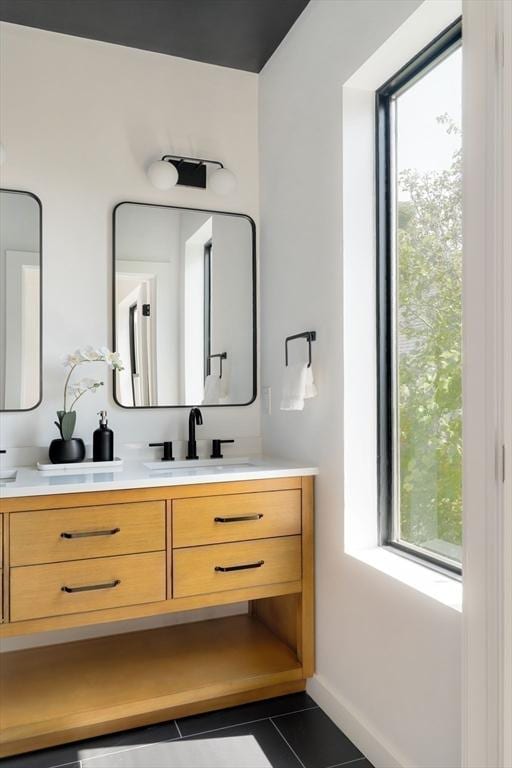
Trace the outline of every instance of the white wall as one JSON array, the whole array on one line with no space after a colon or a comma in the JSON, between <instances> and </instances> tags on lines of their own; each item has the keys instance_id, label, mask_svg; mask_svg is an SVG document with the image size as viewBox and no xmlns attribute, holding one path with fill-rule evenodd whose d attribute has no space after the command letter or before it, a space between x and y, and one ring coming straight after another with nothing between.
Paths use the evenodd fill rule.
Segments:
<instances>
[{"instance_id":1,"label":"white wall","mask_svg":"<svg viewBox=\"0 0 512 768\"><path fill-rule=\"evenodd\" d=\"M343 370L342 169L342 86L419 4L416 0L312 0L260 75L260 90L262 362L262 386L272 386L274 407L271 415L261 416L265 451L318 463L321 471L316 483L317 677L311 688L363 748L377 766L396 765L446 768L460 766L460 613L346 554L344 537L343 414L344 378L354 373ZM319 334L312 350L319 398L308 402L303 413L277 411L283 367L283 344L285 335L314 328Z\"/></svg>"},{"instance_id":2,"label":"white wall","mask_svg":"<svg viewBox=\"0 0 512 768\"><path fill-rule=\"evenodd\" d=\"M112 208L123 200L181 205L247 213L258 221L257 108L257 75L152 53L4 23L0 27L0 135L7 157L1 169L0 186L28 190L40 196L43 208L44 336L43 403L34 413L1 415L1 447L45 445L57 434L53 425L56 410L60 405L63 374L60 355L79 346L111 344L111 260ZM113 404L110 374L100 368L93 374L105 375L106 386L99 396L84 398L78 414L77 433L89 442L97 421L95 414L106 401L117 442L145 442L186 437L186 413L178 410L132 412ZM144 175L148 163L165 153L213 158L222 161L238 177L238 190L226 197L218 197L208 191L178 188L166 193L155 190ZM201 437L248 437L260 435L259 402L247 407L206 409ZM93 375L91 366L82 375Z\"/></svg>"},{"instance_id":3,"label":"white wall","mask_svg":"<svg viewBox=\"0 0 512 768\"><path fill-rule=\"evenodd\" d=\"M512 205L512 4L499 0L464 0L464 84L466 108L464 119L464 288L466 309L464 331L464 479L463 498L464 524L463 733L463 767L468 768L512 768L512 516L512 486L511 477L512 435Z\"/></svg>"}]
</instances>

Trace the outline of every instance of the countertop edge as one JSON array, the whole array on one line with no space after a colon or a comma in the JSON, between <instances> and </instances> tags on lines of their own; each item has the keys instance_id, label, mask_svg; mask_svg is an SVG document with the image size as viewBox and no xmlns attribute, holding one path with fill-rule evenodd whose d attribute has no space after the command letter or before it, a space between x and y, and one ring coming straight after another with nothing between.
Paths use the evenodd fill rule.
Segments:
<instances>
[{"instance_id":1,"label":"countertop edge","mask_svg":"<svg viewBox=\"0 0 512 768\"><path fill-rule=\"evenodd\" d=\"M302 466L275 467L263 466L259 469L253 466L250 470L243 470L227 472L206 473L195 476L185 476L181 475L160 477L126 478L113 479L106 481L94 481L94 475L85 474L82 481L56 483L55 485L24 485L0 488L0 500L5 499L36 496L58 495L62 494L125 490L132 490L136 489L234 482L304 476L318 476L318 467ZM61 481L63 476L58 476ZM40 480L48 480L47 477Z\"/></svg>"}]
</instances>

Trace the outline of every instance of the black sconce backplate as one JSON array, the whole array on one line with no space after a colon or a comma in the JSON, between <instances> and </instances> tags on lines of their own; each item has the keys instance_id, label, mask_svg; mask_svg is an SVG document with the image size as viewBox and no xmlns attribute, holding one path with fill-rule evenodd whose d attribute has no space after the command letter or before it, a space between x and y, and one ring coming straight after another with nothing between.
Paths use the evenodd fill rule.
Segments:
<instances>
[{"instance_id":1,"label":"black sconce backplate","mask_svg":"<svg viewBox=\"0 0 512 768\"><path fill-rule=\"evenodd\" d=\"M207 183L207 168L204 163L190 162L181 159L179 160L168 160L171 164L175 166L179 175L177 185L206 189Z\"/></svg>"}]
</instances>

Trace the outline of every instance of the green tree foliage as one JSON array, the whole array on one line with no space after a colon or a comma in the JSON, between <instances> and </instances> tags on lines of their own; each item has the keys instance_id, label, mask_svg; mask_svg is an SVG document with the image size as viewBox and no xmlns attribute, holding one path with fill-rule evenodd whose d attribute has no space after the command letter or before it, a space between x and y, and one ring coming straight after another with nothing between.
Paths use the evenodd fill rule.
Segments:
<instances>
[{"instance_id":1,"label":"green tree foliage","mask_svg":"<svg viewBox=\"0 0 512 768\"><path fill-rule=\"evenodd\" d=\"M407 200L398 205L398 310L399 410L401 539L421 546L438 539L460 546L462 531L461 464L462 448L461 345L462 321L462 164L460 148L454 155L449 169L428 173L406 170L399 174L399 186ZM461 132L446 115L437 119L452 134Z\"/></svg>"}]
</instances>

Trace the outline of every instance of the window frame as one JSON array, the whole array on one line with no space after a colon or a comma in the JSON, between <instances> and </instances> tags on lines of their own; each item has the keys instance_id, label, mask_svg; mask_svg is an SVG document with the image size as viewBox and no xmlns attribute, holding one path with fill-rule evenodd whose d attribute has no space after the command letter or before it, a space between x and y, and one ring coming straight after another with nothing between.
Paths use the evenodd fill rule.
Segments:
<instances>
[{"instance_id":1,"label":"window frame","mask_svg":"<svg viewBox=\"0 0 512 768\"><path fill-rule=\"evenodd\" d=\"M396 471L395 438L396 424L395 381L396 363L394 347L395 273L394 235L396 218L394 188L395 181L393 104L395 98L448 56L462 44L462 19L458 18L376 91L376 182L377 310L377 433L379 540L381 546L390 547L398 553L429 566L454 575L461 575L462 567L454 561L397 539Z\"/></svg>"}]
</instances>

